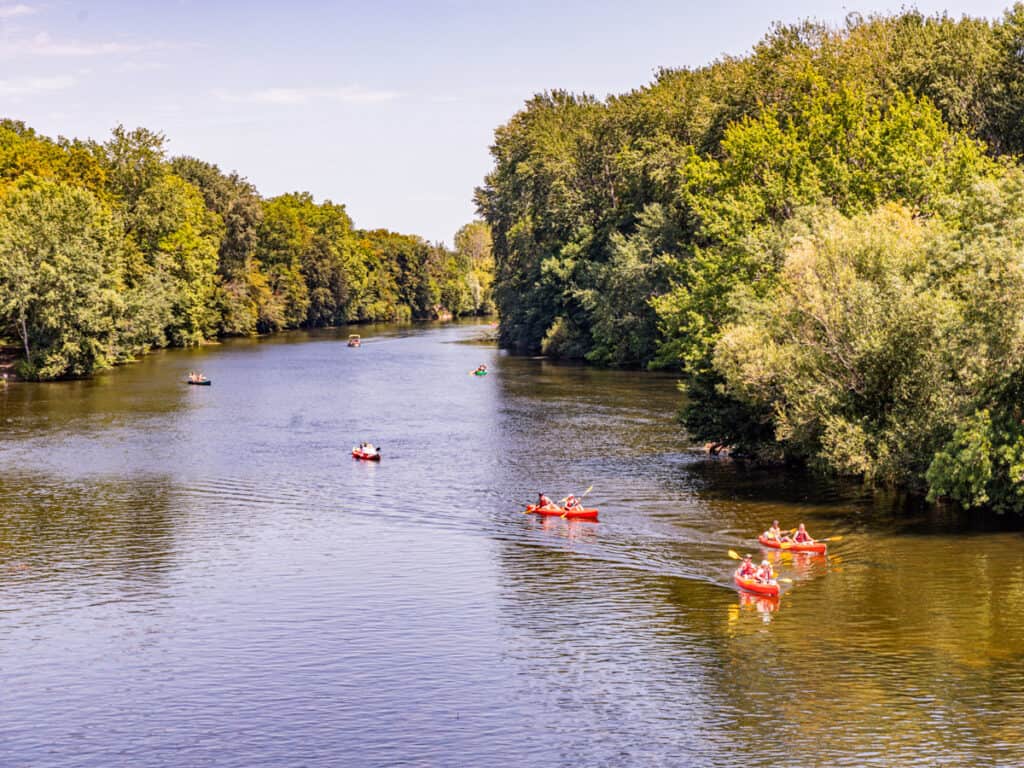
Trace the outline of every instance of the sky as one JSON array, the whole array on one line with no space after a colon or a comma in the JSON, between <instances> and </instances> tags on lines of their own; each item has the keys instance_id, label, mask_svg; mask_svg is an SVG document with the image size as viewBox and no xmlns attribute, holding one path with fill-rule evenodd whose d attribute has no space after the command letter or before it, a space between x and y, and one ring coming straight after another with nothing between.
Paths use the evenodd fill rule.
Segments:
<instances>
[{"instance_id":1,"label":"sky","mask_svg":"<svg viewBox=\"0 0 1024 768\"><path fill-rule=\"evenodd\" d=\"M644 86L661 67L698 67L724 55L744 55L774 23L812 19L838 24L850 13L895 12L906 3L868 4L830 0L692 2L688 0L530 0L495 2L460 0L366 0L362 2L168 0L140 2L70 0L0 0L0 116L23 120L43 135L105 140L114 126L145 127L165 133L170 155L191 155L247 177L265 197L298 190L345 205L358 228L384 228L451 243L458 228L474 218L473 192L492 166L489 150L495 128L504 123L535 93L557 88L602 97ZM1010 1L978 0L956 6L918 1L921 12L1000 18Z\"/></svg>"}]
</instances>

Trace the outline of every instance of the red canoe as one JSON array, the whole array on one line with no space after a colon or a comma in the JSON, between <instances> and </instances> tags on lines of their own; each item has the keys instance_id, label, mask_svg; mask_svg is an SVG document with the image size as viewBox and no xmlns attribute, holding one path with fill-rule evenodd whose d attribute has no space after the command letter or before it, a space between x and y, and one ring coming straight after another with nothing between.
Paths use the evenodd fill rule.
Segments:
<instances>
[{"instance_id":1,"label":"red canoe","mask_svg":"<svg viewBox=\"0 0 1024 768\"><path fill-rule=\"evenodd\" d=\"M755 594L772 597L778 596L780 592L778 583L771 583L765 584L752 579L745 578L740 576L738 570L734 574L734 582L741 588Z\"/></svg>"},{"instance_id":2,"label":"red canoe","mask_svg":"<svg viewBox=\"0 0 1024 768\"><path fill-rule=\"evenodd\" d=\"M381 453L376 453L370 454L360 450L357 448L352 448L352 456L357 459L372 461L381 461Z\"/></svg>"},{"instance_id":3,"label":"red canoe","mask_svg":"<svg viewBox=\"0 0 1024 768\"><path fill-rule=\"evenodd\" d=\"M578 519L597 520L598 516L598 509L578 509L569 510L559 507L545 507L541 508L534 505L527 505L526 512L532 514L537 514L545 516L564 516L571 519Z\"/></svg>"},{"instance_id":4,"label":"red canoe","mask_svg":"<svg viewBox=\"0 0 1024 768\"><path fill-rule=\"evenodd\" d=\"M763 547L795 552L809 552L825 554L827 550L827 544L823 542L805 543L802 544L793 542L779 542L775 540L766 538L763 534L758 537L759 542Z\"/></svg>"}]
</instances>

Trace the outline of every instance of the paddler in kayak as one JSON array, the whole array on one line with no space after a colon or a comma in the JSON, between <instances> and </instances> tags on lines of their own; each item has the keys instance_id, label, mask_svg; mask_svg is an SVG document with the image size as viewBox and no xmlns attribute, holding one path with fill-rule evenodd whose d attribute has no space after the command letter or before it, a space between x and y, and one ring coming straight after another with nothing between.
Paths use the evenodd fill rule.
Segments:
<instances>
[{"instance_id":1,"label":"paddler in kayak","mask_svg":"<svg viewBox=\"0 0 1024 768\"><path fill-rule=\"evenodd\" d=\"M782 531L778 520L774 520L770 528L764 532L763 536L767 539L779 542L789 541L790 539L788 535Z\"/></svg>"},{"instance_id":2,"label":"paddler in kayak","mask_svg":"<svg viewBox=\"0 0 1024 768\"><path fill-rule=\"evenodd\" d=\"M547 508L552 509L557 507L543 492L538 492L538 500L536 506L537 509L543 509Z\"/></svg>"},{"instance_id":3,"label":"paddler in kayak","mask_svg":"<svg viewBox=\"0 0 1024 768\"><path fill-rule=\"evenodd\" d=\"M571 494L565 498L565 509L568 510L581 509L582 505L581 501L576 497Z\"/></svg>"},{"instance_id":4,"label":"paddler in kayak","mask_svg":"<svg viewBox=\"0 0 1024 768\"><path fill-rule=\"evenodd\" d=\"M760 567L756 571L754 577L757 582L763 584L770 584L775 583L775 575L769 560L763 560Z\"/></svg>"},{"instance_id":5,"label":"paddler in kayak","mask_svg":"<svg viewBox=\"0 0 1024 768\"><path fill-rule=\"evenodd\" d=\"M793 542L801 544L813 544L815 541L806 530L804 524L800 523L796 532L793 538Z\"/></svg>"},{"instance_id":6,"label":"paddler in kayak","mask_svg":"<svg viewBox=\"0 0 1024 768\"><path fill-rule=\"evenodd\" d=\"M754 578L759 569L753 564L751 554L746 554L737 572L740 577L749 579Z\"/></svg>"}]
</instances>

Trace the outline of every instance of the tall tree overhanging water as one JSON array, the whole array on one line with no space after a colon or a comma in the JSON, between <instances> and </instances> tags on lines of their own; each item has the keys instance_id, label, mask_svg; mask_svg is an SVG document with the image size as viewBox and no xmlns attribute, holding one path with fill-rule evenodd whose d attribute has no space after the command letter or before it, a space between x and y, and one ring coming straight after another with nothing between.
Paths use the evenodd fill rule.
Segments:
<instances>
[{"instance_id":1,"label":"tall tree overhanging water","mask_svg":"<svg viewBox=\"0 0 1024 768\"><path fill-rule=\"evenodd\" d=\"M537 95L494 134L494 168L477 191L478 210L493 230L501 343L511 349L611 366L665 368L682 372L686 396L685 425L693 437L760 460L793 461L882 485L900 485L972 508L1024 512L1024 428L1020 404L1024 381L1024 244L1022 140L1024 5L1017 4L997 22L906 12L891 16L851 16L840 29L809 22L774 27L746 56L725 58L697 69L664 69L651 84L602 100L557 90Z\"/></svg>"}]
</instances>

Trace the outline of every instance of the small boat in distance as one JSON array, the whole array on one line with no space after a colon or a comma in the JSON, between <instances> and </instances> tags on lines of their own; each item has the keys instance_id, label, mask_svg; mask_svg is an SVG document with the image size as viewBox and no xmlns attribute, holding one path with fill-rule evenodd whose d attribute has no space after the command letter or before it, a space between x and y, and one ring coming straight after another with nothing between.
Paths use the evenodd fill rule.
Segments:
<instances>
[{"instance_id":1,"label":"small boat in distance","mask_svg":"<svg viewBox=\"0 0 1024 768\"><path fill-rule=\"evenodd\" d=\"M352 456L357 459L369 461L381 461L381 449L369 443L363 443L358 447L352 447Z\"/></svg>"},{"instance_id":2,"label":"small boat in distance","mask_svg":"<svg viewBox=\"0 0 1024 768\"><path fill-rule=\"evenodd\" d=\"M486 364L481 364L478 368L470 372L471 375L480 376L485 376L488 372Z\"/></svg>"},{"instance_id":3,"label":"small boat in distance","mask_svg":"<svg viewBox=\"0 0 1024 768\"><path fill-rule=\"evenodd\" d=\"M361 340L360 335L356 334L349 334L347 346L350 347L361 347Z\"/></svg>"},{"instance_id":4,"label":"small boat in distance","mask_svg":"<svg viewBox=\"0 0 1024 768\"><path fill-rule=\"evenodd\" d=\"M194 371L189 373L187 381L188 385L211 386L211 380L199 373Z\"/></svg>"}]
</instances>

